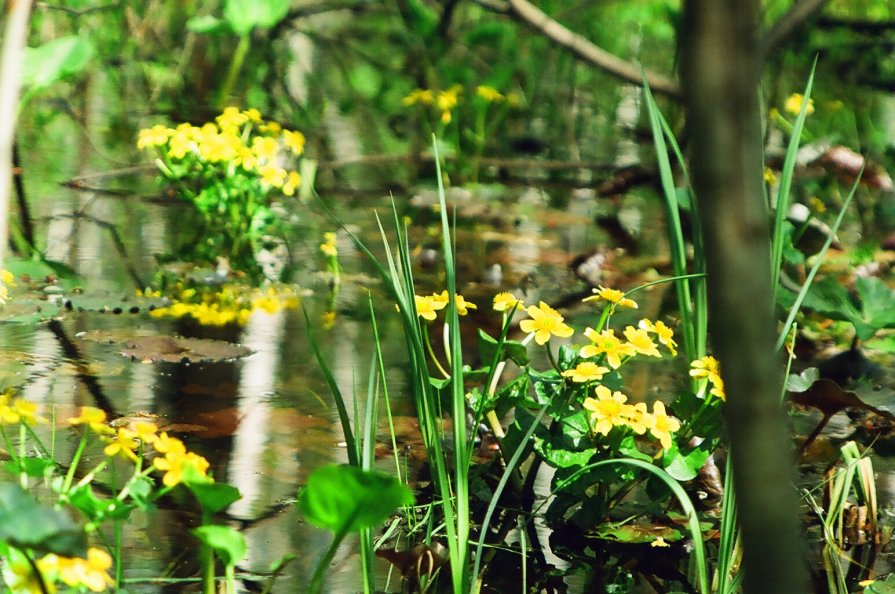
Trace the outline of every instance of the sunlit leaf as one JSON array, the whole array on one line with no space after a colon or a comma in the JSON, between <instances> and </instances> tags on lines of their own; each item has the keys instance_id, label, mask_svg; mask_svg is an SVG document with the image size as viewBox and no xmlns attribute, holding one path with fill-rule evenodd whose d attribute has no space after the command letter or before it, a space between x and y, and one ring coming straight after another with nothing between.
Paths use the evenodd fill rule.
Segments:
<instances>
[{"instance_id":1,"label":"sunlit leaf","mask_svg":"<svg viewBox=\"0 0 895 594\"><path fill-rule=\"evenodd\" d=\"M22 75L24 85L34 90L45 88L56 82L83 72L89 63L95 52L94 44L88 39L77 35L68 35L53 40L34 48L26 48L25 52Z\"/></svg>"},{"instance_id":2,"label":"sunlit leaf","mask_svg":"<svg viewBox=\"0 0 895 594\"><path fill-rule=\"evenodd\" d=\"M298 506L305 517L316 526L336 532L355 532L368 527L372 527L384 521L399 507L413 503L413 493L409 488L391 476L373 471L364 471L356 467L341 465L326 465L314 471L309 478L307 485L299 493Z\"/></svg>"},{"instance_id":3,"label":"sunlit leaf","mask_svg":"<svg viewBox=\"0 0 895 594\"><path fill-rule=\"evenodd\" d=\"M233 566L243 558L247 552L247 548L243 534L230 526L206 525L193 530L192 533L201 541L215 551L215 552L227 566Z\"/></svg>"},{"instance_id":4,"label":"sunlit leaf","mask_svg":"<svg viewBox=\"0 0 895 594\"><path fill-rule=\"evenodd\" d=\"M187 486L194 495L204 510L213 514L224 510L233 503L243 497L237 488L223 483L205 482L188 482Z\"/></svg>"},{"instance_id":5,"label":"sunlit leaf","mask_svg":"<svg viewBox=\"0 0 895 594\"><path fill-rule=\"evenodd\" d=\"M289 7L289 0L227 0L224 9L224 17L235 33L240 36L248 34L253 28L269 28L280 22L287 14Z\"/></svg>"}]
</instances>

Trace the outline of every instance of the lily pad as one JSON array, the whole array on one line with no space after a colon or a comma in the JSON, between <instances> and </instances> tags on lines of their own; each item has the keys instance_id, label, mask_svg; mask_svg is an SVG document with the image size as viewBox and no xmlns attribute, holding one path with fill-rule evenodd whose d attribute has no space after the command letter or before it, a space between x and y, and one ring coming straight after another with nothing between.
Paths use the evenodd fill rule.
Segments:
<instances>
[{"instance_id":1,"label":"lily pad","mask_svg":"<svg viewBox=\"0 0 895 594\"><path fill-rule=\"evenodd\" d=\"M182 363L214 362L231 360L247 356L253 353L250 348L224 341L207 339L187 338L175 336L148 336L134 338L124 343L124 348L120 351L122 355L133 360L155 363L159 362Z\"/></svg>"}]
</instances>

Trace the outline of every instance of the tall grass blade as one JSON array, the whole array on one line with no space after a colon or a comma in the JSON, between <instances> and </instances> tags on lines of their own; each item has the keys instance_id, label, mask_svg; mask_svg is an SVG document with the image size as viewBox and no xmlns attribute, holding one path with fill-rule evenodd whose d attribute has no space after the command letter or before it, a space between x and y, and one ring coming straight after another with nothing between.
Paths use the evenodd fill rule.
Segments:
<instances>
[{"instance_id":1,"label":"tall grass blade","mask_svg":"<svg viewBox=\"0 0 895 594\"><path fill-rule=\"evenodd\" d=\"M832 243L845 215L846 211L857 191L863 172L863 167L845 200L839 213L822 248L815 257L815 262L808 274L789 312L778 337L775 348L778 352L782 347L806 296L823 262L827 252Z\"/></svg>"},{"instance_id":2,"label":"tall grass blade","mask_svg":"<svg viewBox=\"0 0 895 594\"><path fill-rule=\"evenodd\" d=\"M797 159L798 150L807 113L817 62L815 57L803 95L803 100L800 111L796 119L791 137L784 160L774 214L774 221L772 233L771 258L772 289L775 296L779 286L779 279L781 270L785 237L783 229L789 206L792 181Z\"/></svg>"},{"instance_id":3,"label":"tall grass blade","mask_svg":"<svg viewBox=\"0 0 895 594\"><path fill-rule=\"evenodd\" d=\"M302 306L302 310L305 320L309 344L333 396L346 443L346 447L349 465L359 466L358 451L357 446L345 404L343 396L320 348L312 329L310 318L306 309Z\"/></svg>"}]
</instances>

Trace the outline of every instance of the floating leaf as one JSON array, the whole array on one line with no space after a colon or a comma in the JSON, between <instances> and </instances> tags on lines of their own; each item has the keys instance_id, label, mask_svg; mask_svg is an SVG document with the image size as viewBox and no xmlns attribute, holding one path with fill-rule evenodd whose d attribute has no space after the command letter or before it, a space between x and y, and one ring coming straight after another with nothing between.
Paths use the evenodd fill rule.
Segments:
<instances>
[{"instance_id":1,"label":"floating leaf","mask_svg":"<svg viewBox=\"0 0 895 594\"><path fill-rule=\"evenodd\" d=\"M182 362L213 362L231 360L246 356L253 353L252 349L224 341L207 339L187 338L172 336L149 336L147 337L137 337L127 341L120 352L124 356L134 360L177 363Z\"/></svg>"},{"instance_id":2,"label":"floating leaf","mask_svg":"<svg viewBox=\"0 0 895 594\"><path fill-rule=\"evenodd\" d=\"M386 520L397 507L413 504L413 493L409 488L391 476L373 471L364 471L356 467L344 465L326 465L314 471L299 495L298 506L305 517L316 526L336 532L355 532L365 528L372 527Z\"/></svg>"}]
</instances>

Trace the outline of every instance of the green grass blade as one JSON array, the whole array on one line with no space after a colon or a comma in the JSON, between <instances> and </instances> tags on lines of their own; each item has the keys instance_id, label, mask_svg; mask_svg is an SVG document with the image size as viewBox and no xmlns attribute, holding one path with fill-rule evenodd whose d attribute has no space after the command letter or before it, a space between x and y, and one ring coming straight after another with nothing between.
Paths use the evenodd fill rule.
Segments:
<instances>
[{"instance_id":1,"label":"green grass blade","mask_svg":"<svg viewBox=\"0 0 895 594\"><path fill-rule=\"evenodd\" d=\"M772 288L775 294L778 289L783 256L784 240L783 228L789 206L792 181L797 159L797 155L809 103L817 62L816 58L811 69L803 96L804 97L800 111L796 119L791 137L784 160L775 208L771 244L771 259Z\"/></svg>"},{"instance_id":2,"label":"green grass blade","mask_svg":"<svg viewBox=\"0 0 895 594\"><path fill-rule=\"evenodd\" d=\"M794 303L790 310L778 337L775 349L780 351L792 326L804 300L824 260L826 254L842 222L847 209L855 195L861 179L862 169L845 200L839 213L822 248L815 257L815 262L808 274L804 283L800 290Z\"/></svg>"},{"instance_id":3,"label":"green grass blade","mask_svg":"<svg viewBox=\"0 0 895 594\"><path fill-rule=\"evenodd\" d=\"M305 319L309 344L333 396L345 439L349 465L359 466L357 451L357 446L348 415L343 396L320 348L312 329L309 315L303 305L302 310Z\"/></svg>"}]
</instances>

